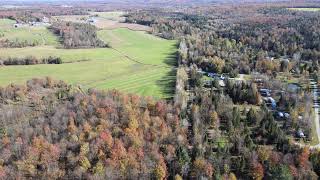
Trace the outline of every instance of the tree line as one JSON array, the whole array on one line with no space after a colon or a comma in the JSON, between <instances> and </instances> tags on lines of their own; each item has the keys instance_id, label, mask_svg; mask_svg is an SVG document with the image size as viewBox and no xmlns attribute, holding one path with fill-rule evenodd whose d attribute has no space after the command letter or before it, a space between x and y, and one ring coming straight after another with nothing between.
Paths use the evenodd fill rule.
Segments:
<instances>
[{"instance_id":1,"label":"tree line","mask_svg":"<svg viewBox=\"0 0 320 180\"><path fill-rule=\"evenodd\" d=\"M63 63L61 58L59 57L55 57L51 56L43 58L37 58L33 56L26 56L28 57L20 58L16 57L0 58L0 65L10 66L11 65L28 65L45 64L61 64Z\"/></svg>"}]
</instances>

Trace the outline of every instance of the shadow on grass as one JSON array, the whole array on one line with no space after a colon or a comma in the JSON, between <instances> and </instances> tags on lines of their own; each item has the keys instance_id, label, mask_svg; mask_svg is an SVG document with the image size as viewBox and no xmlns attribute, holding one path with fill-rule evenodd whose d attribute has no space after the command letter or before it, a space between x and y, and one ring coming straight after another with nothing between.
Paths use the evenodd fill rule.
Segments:
<instances>
[{"instance_id":1,"label":"shadow on grass","mask_svg":"<svg viewBox=\"0 0 320 180\"><path fill-rule=\"evenodd\" d=\"M166 74L166 75L159 80L158 79L157 84L160 88L161 93L162 93L164 98L168 100L171 100L174 96L175 91L176 77L176 69L173 69L167 73Z\"/></svg>"},{"instance_id":2,"label":"shadow on grass","mask_svg":"<svg viewBox=\"0 0 320 180\"><path fill-rule=\"evenodd\" d=\"M165 60L164 63L169 66L176 67L178 66L178 50L177 52L178 46L177 48L178 44L173 44L175 45L172 45L175 50L176 48L176 51L172 52L167 55Z\"/></svg>"},{"instance_id":3,"label":"shadow on grass","mask_svg":"<svg viewBox=\"0 0 320 180\"><path fill-rule=\"evenodd\" d=\"M172 67L170 71L163 77L159 81L158 79L157 84L161 89L161 93L163 94L164 98L168 100L172 100L174 96L175 92L176 79L176 75L178 64L178 53L176 50L175 52L169 53L166 58L164 62L169 66ZM174 45L174 49L177 49L177 44Z\"/></svg>"}]
</instances>

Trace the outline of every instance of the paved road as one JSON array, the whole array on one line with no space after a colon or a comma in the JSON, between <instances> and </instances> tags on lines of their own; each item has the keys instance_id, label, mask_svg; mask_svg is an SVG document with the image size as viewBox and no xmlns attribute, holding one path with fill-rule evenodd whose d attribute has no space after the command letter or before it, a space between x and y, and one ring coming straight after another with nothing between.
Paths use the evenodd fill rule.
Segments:
<instances>
[{"instance_id":1,"label":"paved road","mask_svg":"<svg viewBox=\"0 0 320 180\"><path fill-rule=\"evenodd\" d=\"M319 115L318 113L320 109L319 110L320 104L317 102L318 98L318 94L317 90L320 90L317 88L319 88L317 84L316 83L313 79L310 79L310 83L311 87L313 90L313 98L314 116L314 124L316 125L316 129L318 141L318 144L313 146L309 146L310 149L313 149L320 148L320 126ZM301 147L308 146L308 145L303 144L299 143L295 143Z\"/></svg>"},{"instance_id":2,"label":"paved road","mask_svg":"<svg viewBox=\"0 0 320 180\"><path fill-rule=\"evenodd\" d=\"M312 89L313 87L313 93L314 107L314 111L315 111L314 115L314 119L316 127L317 136L318 138L319 144L318 144L314 146L309 147L311 148L320 148L320 128L319 113L318 115L319 109L319 105L317 101L318 99L318 94L317 89L318 91L318 85L313 81L310 82Z\"/></svg>"},{"instance_id":3,"label":"paved road","mask_svg":"<svg viewBox=\"0 0 320 180\"><path fill-rule=\"evenodd\" d=\"M227 78L229 79L237 81L245 81L244 76L244 74L239 74L239 77L233 78Z\"/></svg>"}]
</instances>

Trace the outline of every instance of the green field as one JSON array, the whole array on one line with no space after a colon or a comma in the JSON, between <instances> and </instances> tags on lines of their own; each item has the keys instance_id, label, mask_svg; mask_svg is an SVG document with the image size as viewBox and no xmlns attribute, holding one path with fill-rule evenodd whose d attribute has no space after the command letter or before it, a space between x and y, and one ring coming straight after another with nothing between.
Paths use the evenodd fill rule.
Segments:
<instances>
[{"instance_id":1,"label":"green field","mask_svg":"<svg viewBox=\"0 0 320 180\"><path fill-rule=\"evenodd\" d=\"M98 15L100 17L111 20L116 20L116 21L120 20L124 20L124 18L120 17L125 14L124 12L120 11L114 11L112 12L90 12L91 15Z\"/></svg>"},{"instance_id":2,"label":"green field","mask_svg":"<svg viewBox=\"0 0 320 180\"><path fill-rule=\"evenodd\" d=\"M144 32L137 31L133 31L126 29L117 29L113 30L103 30L98 33L99 37L110 44L114 49L108 48L86 49L61 49L54 46L43 46L20 48L4 49L0 49L0 57L23 57L31 55L38 57L57 56L61 57L64 63L59 65L43 65L21 66L2 66L0 72L0 85L3 86L12 83L22 83L32 78L49 76L58 79L64 80L69 83L83 86L85 88L112 89L116 88L122 91L136 93L143 95L152 96L159 98L166 98L172 96L175 79L175 73L172 64L175 62L174 55L176 51L176 42L158 38Z\"/></svg>"},{"instance_id":3,"label":"green field","mask_svg":"<svg viewBox=\"0 0 320 180\"><path fill-rule=\"evenodd\" d=\"M53 46L38 46L36 47L16 48L12 48L0 49L0 57L20 57L20 58L28 56L34 56L39 58L51 56L57 56L62 58L63 62L73 62L87 60L104 60L109 58L121 56L117 53L116 53L111 49L104 48L88 49L64 49L56 48Z\"/></svg>"},{"instance_id":4,"label":"green field","mask_svg":"<svg viewBox=\"0 0 320 180\"><path fill-rule=\"evenodd\" d=\"M13 27L11 26L16 22L14 20L6 19L0 19L0 26L3 28Z\"/></svg>"},{"instance_id":5,"label":"green field","mask_svg":"<svg viewBox=\"0 0 320 180\"><path fill-rule=\"evenodd\" d=\"M50 45L55 46L59 45L58 40L57 42L57 37L50 32L46 27L34 27L27 25L25 25L21 27L16 28L14 27L15 21L6 19L0 19L0 40L4 40L8 39L10 41L24 42L25 41L32 43L35 42L39 42L36 44L45 45Z\"/></svg>"},{"instance_id":6,"label":"green field","mask_svg":"<svg viewBox=\"0 0 320 180\"><path fill-rule=\"evenodd\" d=\"M166 65L169 63L165 60L170 60L173 58L175 51L171 51L177 47L174 41L170 41L153 36L146 33L142 31L132 31L125 28L120 28L113 30L102 30L98 32L98 36L103 40L109 43L112 47L117 49L129 56L134 58L144 63L151 64L162 65Z\"/></svg>"},{"instance_id":7,"label":"green field","mask_svg":"<svg viewBox=\"0 0 320 180\"><path fill-rule=\"evenodd\" d=\"M315 12L320 11L320 8L287 8L290 10L300 11L304 11Z\"/></svg>"}]
</instances>

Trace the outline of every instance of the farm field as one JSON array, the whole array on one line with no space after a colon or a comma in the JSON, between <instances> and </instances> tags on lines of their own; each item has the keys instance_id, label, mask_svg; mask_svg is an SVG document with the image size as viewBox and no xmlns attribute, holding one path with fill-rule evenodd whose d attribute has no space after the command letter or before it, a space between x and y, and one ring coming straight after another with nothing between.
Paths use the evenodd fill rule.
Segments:
<instances>
[{"instance_id":1,"label":"farm field","mask_svg":"<svg viewBox=\"0 0 320 180\"><path fill-rule=\"evenodd\" d=\"M150 31L151 29L150 27L137 24L124 23L125 18L121 16L125 13L120 11L115 11L117 12L90 12L90 15L77 15L61 16L57 16L53 17L54 19L59 20L75 22L82 23L87 23L87 20L91 17L89 16L94 16L91 18L95 20L91 24L96 26L97 28L110 30L120 28L127 28L131 30L142 31Z\"/></svg>"},{"instance_id":2,"label":"farm field","mask_svg":"<svg viewBox=\"0 0 320 180\"><path fill-rule=\"evenodd\" d=\"M111 12L90 12L90 15L92 15L103 18L116 21L120 21L120 22L125 20L125 18L124 17L120 17L125 14L124 12L120 11L113 11Z\"/></svg>"},{"instance_id":3,"label":"farm field","mask_svg":"<svg viewBox=\"0 0 320 180\"><path fill-rule=\"evenodd\" d=\"M6 40L18 42L24 42L26 41L30 43L34 43L42 45L45 45L58 46L59 44L57 40L57 37L54 35L45 27L44 26L34 27L27 25L20 27L16 28L14 27L15 21L7 19L0 19L0 40Z\"/></svg>"},{"instance_id":4,"label":"farm field","mask_svg":"<svg viewBox=\"0 0 320 180\"><path fill-rule=\"evenodd\" d=\"M117 57L120 55L115 53L112 49L103 48L87 49L64 49L56 48L53 46L38 46L36 47L14 48L0 48L0 58L3 57L18 57L20 58L28 56L33 56L38 58L42 58L50 56L54 56L61 57L64 63L93 60L104 60L113 57Z\"/></svg>"},{"instance_id":5,"label":"farm field","mask_svg":"<svg viewBox=\"0 0 320 180\"><path fill-rule=\"evenodd\" d=\"M141 31L134 31L127 29L121 28L113 30L103 30L98 32L99 37L110 44L115 49L107 48L85 49L60 49L53 46L43 46L20 48L7 48L0 49L0 57L20 57L31 56L40 57L57 56L62 58L63 64L55 65L51 65L7 66L0 67L0 85L3 86L13 83L23 83L29 79L49 76L55 79L60 79L72 84L79 85L85 88L112 89L116 88L126 92L134 93L161 98L167 98L172 96L172 85L175 81L175 73L172 66L175 60L173 58L176 51L176 42L162 39Z\"/></svg>"},{"instance_id":6,"label":"farm field","mask_svg":"<svg viewBox=\"0 0 320 180\"><path fill-rule=\"evenodd\" d=\"M161 65L167 66L167 64L172 62L171 60L175 54L175 52L171 50L176 48L176 44L171 41L165 40L149 34L143 31L132 31L125 28L120 28L113 30L102 30L98 32L98 36L103 40L109 43L112 47L141 62L146 64Z\"/></svg>"}]
</instances>

